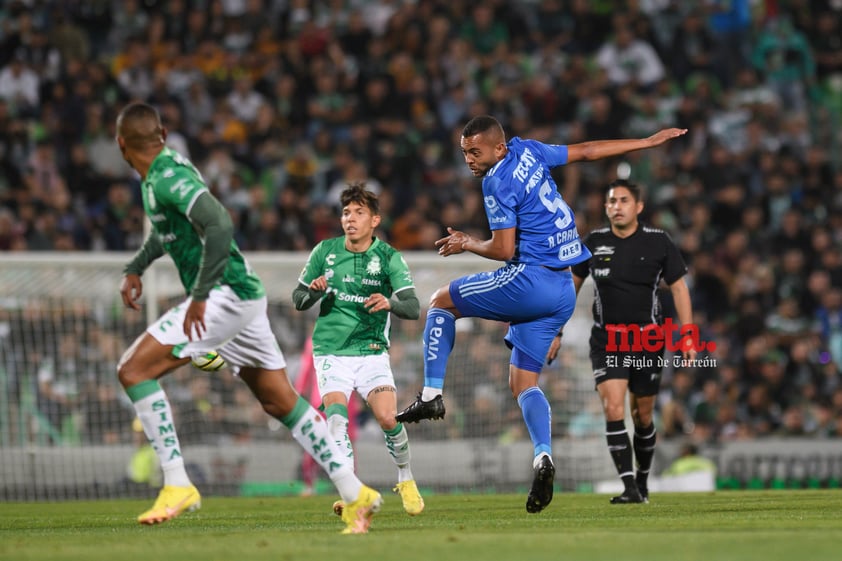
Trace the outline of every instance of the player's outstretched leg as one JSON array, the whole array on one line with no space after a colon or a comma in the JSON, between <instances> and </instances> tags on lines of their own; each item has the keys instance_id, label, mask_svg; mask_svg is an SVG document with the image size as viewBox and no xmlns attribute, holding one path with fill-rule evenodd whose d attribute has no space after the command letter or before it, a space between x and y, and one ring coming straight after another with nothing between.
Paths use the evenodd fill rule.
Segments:
<instances>
[{"instance_id":1,"label":"player's outstretched leg","mask_svg":"<svg viewBox=\"0 0 842 561\"><path fill-rule=\"evenodd\" d=\"M553 490L555 469L551 457L545 453L537 457L533 468L534 474L533 482L526 503L526 509L528 513L536 513L540 512L549 505L553 497Z\"/></svg>"},{"instance_id":2,"label":"player's outstretched leg","mask_svg":"<svg viewBox=\"0 0 842 561\"><path fill-rule=\"evenodd\" d=\"M292 412L280 419L290 430L293 437L302 447L326 472L343 498L341 517L346 524L343 534L355 534L367 532L374 514L379 511L382 500L380 493L362 484L355 474L353 467L353 459L347 456L340 450L318 412L299 396L296 405ZM357 497L352 502L351 497ZM337 509L336 503L334 509L335 513Z\"/></svg>"},{"instance_id":3,"label":"player's outstretched leg","mask_svg":"<svg viewBox=\"0 0 842 561\"><path fill-rule=\"evenodd\" d=\"M305 399L298 395L289 383L284 370L270 370L254 368L245 368L240 371L240 376L249 386L267 413L280 420L289 430L295 440L321 467L331 480L345 503L341 517L346 526L342 533L346 534L367 533L373 514L379 511L382 500L380 493L364 485L355 474L353 460L340 450L331 434L323 417ZM287 405L291 400L292 406Z\"/></svg>"},{"instance_id":4,"label":"player's outstretched leg","mask_svg":"<svg viewBox=\"0 0 842 561\"><path fill-rule=\"evenodd\" d=\"M445 414L445 407L442 396L439 395L429 401L422 401L422 393L418 393L415 401L394 417L397 421L405 423L415 423L425 419L435 420L444 418Z\"/></svg>"}]
</instances>

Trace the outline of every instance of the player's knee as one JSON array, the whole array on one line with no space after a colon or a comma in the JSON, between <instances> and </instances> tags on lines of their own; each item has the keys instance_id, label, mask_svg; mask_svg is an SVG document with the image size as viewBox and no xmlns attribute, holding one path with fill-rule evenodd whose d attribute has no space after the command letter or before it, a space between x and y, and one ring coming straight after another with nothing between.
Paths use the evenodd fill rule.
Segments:
<instances>
[{"instance_id":1,"label":"player's knee","mask_svg":"<svg viewBox=\"0 0 842 561\"><path fill-rule=\"evenodd\" d=\"M285 406L282 402L261 400L259 401L264 411L269 415L279 420L284 418L293 411L293 407Z\"/></svg>"},{"instance_id":2,"label":"player's knee","mask_svg":"<svg viewBox=\"0 0 842 561\"><path fill-rule=\"evenodd\" d=\"M625 409L623 403L616 403L606 400L603 403L603 407L605 414L606 420L609 421L623 420L625 417Z\"/></svg>"},{"instance_id":3,"label":"player's knee","mask_svg":"<svg viewBox=\"0 0 842 561\"><path fill-rule=\"evenodd\" d=\"M128 388L138 384L146 380L147 378L141 370L135 367L133 362L129 360L121 360L117 368L117 376L119 381L124 388Z\"/></svg>"},{"instance_id":4,"label":"player's knee","mask_svg":"<svg viewBox=\"0 0 842 561\"><path fill-rule=\"evenodd\" d=\"M450 300L449 287L440 287L434 292L430 298L430 308L442 308L447 309L453 306Z\"/></svg>"},{"instance_id":5,"label":"player's knee","mask_svg":"<svg viewBox=\"0 0 842 561\"><path fill-rule=\"evenodd\" d=\"M395 417L397 413L396 410L389 415L385 415L377 419L380 426L383 431L390 431L394 430L397 425L397 421Z\"/></svg>"},{"instance_id":6,"label":"player's knee","mask_svg":"<svg viewBox=\"0 0 842 561\"><path fill-rule=\"evenodd\" d=\"M632 411L632 418L633 422L636 427L646 427L652 424L653 419L652 410L644 411L638 408Z\"/></svg>"}]
</instances>

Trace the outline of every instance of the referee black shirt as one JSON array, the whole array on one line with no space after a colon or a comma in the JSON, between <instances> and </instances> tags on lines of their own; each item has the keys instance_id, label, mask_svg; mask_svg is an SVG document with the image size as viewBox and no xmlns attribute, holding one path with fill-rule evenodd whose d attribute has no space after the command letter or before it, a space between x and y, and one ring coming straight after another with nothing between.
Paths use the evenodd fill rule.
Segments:
<instances>
[{"instance_id":1,"label":"referee black shirt","mask_svg":"<svg viewBox=\"0 0 842 561\"><path fill-rule=\"evenodd\" d=\"M589 274L593 276L595 289L593 309L593 315L596 327L604 328L606 324L637 324L642 327L652 323L661 324L663 319L659 298L657 294L659 283L662 277L669 286L686 274L687 268L677 247L668 234L662 230L639 224L635 232L626 238L616 237L609 227L595 230L589 233L583 241L593 254L590 259L572 267L572 273L584 280Z\"/></svg>"}]
</instances>

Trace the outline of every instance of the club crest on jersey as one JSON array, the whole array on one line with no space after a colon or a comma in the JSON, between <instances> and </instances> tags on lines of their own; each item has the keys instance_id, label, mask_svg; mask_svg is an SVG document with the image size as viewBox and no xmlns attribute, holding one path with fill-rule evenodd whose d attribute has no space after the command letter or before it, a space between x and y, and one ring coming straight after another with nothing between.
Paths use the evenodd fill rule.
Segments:
<instances>
[{"instance_id":1,"label":"club crest on jersey","mask_svg":"<svg viewBox=\"0 0 842 561\"><path fill-rule=\"evenodd\" d=\"M369 262L366 268L366 273L370 275L378 275L381 271L381 265L380 260L378 256L374 256Z\"/></svg>"},{"instance_id":2,"label":"club crest on jersey","mask_svg":"<svg viewBox=\"0 0 842 561\"><path fill-rule=\"evenodd\" d=\"M593 256L606 255L614 255L614 246L599 246L594 249Z\"/></svg>"}]
</instances>

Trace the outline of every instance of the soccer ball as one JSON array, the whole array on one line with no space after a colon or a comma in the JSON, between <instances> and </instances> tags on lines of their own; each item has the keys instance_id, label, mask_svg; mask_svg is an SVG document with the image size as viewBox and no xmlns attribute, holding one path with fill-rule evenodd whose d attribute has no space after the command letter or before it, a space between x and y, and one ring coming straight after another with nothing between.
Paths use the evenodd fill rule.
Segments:
<instances>
[{"instance_id":1,"label":"soccer ball","mask_svg":"<svg viewBox=\"0 0 842 561\"><path fill-rule=\"evenodd\" d=\"M196 355L192 357L192 364L197 368L201 370L210 372L217 371L226 366L224 359L215 351L212 351L207 353Z\"/></svg>"}]
</instances>

